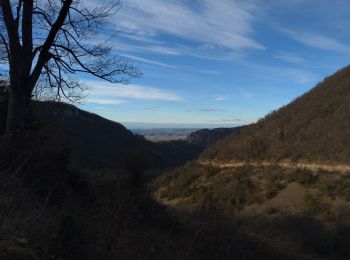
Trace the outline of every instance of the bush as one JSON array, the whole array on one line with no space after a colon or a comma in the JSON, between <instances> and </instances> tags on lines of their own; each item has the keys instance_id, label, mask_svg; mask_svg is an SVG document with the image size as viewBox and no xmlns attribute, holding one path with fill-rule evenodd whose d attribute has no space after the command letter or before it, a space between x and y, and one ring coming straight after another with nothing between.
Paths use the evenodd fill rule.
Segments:
<instances>
[{"instance_id":1,"label":"bush","mask_svg":"<svg viewBox=\"0 0 350 260\"><path fill-rule=\"evenodd\" d=\"M266 181L265 179L264 185L263 185L265 197L269 199L272 198L278 194L279 189L275 182L271 179L267 179Z\"/></svg>"},{"instance_id":2,"label":"bush","mask_svg":"<svg viewBox=\"0 0 350 260\"><path fill-rule=\"evenodd\" d=\"M342 179L326 178L326 179L322 181L319 188L321 192L327 196L332 198L334 199L338 197L339 197L343 198L350 202L350 183L348 179Z\"/></svg>"},{"instance_id":3,"label":"bush","mask_svg":"<svg viewBox=\"0 0 350 260\"><path fill-rule=\"evenodd\" d=\"M304 197L304 213L311 216L315 216L321 213L322 208L319 199L317 198L313 195L309 193L307 193Z\"/></svg>"},{"instance_id":4,"label":"bush","mask_svg":"<svg viewBox=\"0 0 350 260\"><path fill-rule=\"evenodd\" d=\"M302 185L310 185L316 182L316 177L313 176L311 171L305 169L301 169L299 168L297 169L291 173L291 180L289 181L294 181Z\"/></svg>"}]
</instances>

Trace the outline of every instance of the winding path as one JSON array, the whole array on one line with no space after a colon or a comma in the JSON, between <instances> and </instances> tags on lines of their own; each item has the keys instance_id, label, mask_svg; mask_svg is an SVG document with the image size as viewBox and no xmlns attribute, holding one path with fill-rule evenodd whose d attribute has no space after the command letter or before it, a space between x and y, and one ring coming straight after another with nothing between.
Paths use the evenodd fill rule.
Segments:
<instances>
[{"instance_id":1,"label":"winding path","mask_svg":"<svg viewBox=\"0 0 350 260\"><path fill-rule=\"evenodd\" d=\"M266 167L267 166L277 166L283 168L289 169L294 168L306 169L311 171L316 172L320 170L328 172L333 172L350 173L350 165L342 164L333 164L335 165L329 164L307 163L303 163L281 162L266 161L256 162L249 162L239 161L233 162L211 161L197 161L201 165L209 165L220 168L237 168L242 167L248 164L257 167L262 166Z\"/></svg>"}]
</instances>

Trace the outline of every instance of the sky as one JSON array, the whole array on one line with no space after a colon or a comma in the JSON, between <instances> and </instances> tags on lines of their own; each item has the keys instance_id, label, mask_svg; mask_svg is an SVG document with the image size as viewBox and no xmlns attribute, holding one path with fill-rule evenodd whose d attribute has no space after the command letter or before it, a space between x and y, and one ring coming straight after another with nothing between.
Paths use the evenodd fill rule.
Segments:
<instances>
[{"instance_id":1,"label":"sky","mask_svg":"<svg viewBox=\"0 0 350 260\"><path fill-rule=\"evenodd\" d=\"M114 52L127 59L131 63L138 66L143 73L141 78L131 79L128 85L114 85L92 78L83 79L90 88L87 98L79 107L115 121L121 122L130 128L165 127L211 127L244 125L254 122L268 113L288 103L313 87L327 76L348 64L350 59L350 4L347 0L163 0L121 0L120 10L115 14L101 36L110 37Z\"/></svg>"}]
</instances>

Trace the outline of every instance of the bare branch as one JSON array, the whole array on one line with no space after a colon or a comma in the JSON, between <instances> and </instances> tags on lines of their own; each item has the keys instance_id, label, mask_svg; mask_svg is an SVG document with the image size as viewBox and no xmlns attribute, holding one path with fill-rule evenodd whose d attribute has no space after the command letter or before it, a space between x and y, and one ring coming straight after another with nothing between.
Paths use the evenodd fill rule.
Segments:
<instances>
[{"instance_id":1,"label":"bare branch","mask_svg":"<svg viewBox=\"0 0 350 260\"><path fill-rule=\"evenodd\" d=\"M113 5L96 7L87 6L84 0L44 0L40 1L28 0L0 0L0 47L2 51L0 55L1 61L9 64L9 71L12 89L15 85L19 92L24 91L24 95L30 99L32 95L39 100L43 98L39 91L53 99L60 100L78 101L86 87L71 77L74 76L79 77L82 72L113 83L126 83L132 77L140 77L142 74L137 67L133 66L126 60L114 54L108 40L97 41L99 33L104 32L108 24L108 18L119 10L119 1L115 1Z\"/></svg>"}]
</instances>

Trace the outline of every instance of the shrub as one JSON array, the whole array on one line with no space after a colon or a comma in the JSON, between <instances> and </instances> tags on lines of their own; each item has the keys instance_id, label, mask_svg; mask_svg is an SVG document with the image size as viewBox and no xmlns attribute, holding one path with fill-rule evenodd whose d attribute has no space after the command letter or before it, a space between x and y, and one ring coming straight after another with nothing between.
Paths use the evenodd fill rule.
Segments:
<instances>
[{"instance_id":1,"label":"shrub","mask_svg":"<svg viewBox=\"0 0 350 260\"><path fill-rule=\"evenodd\" d=\"M321 213L322 207L321 209L321 204L318 198L317 198L313 195L311 193L307 193L304 197L304 213L308 215L315 216Z\"/></svg>"},{"instance_id":2,"label":"shrub","mask_svg":"<svg viewBox=\"0 0 350 260\"><path fill-rule=\"evenodd\" d=\"M279 191L279 187L277 185L275 181L275 179L270 178L266 178L263 185L265 197L267 198L271 198L275 196L278 192Z\"/></svg>"},{"instance_id":3,"label":"shrub","mask_svg":"<svg viewBox=\"0 0 350 260\"><path fill-rule=\"evenodd\" d=\"M308 170L299 168L292 172L291 175L291 180L289 181L294 181L302 185L310 185L314 183L316 179L316 177L312 176L312 172Z\"/></svg>"},{"instance_id":4,"label":"shrub","mask_svg":"<svg viewBox=\"0 0 350 260\"><path fill-rule=\"evenodd\" d=\"M264 173L263 178L263 186L264 194L266 198L271 198L277 195L278 191L286 187L285 186L283 183L284 175L279 173L273 172L277 170L276 169L275 167L269 167L265 170L269 171L266 173Z\"/></svg>"},{"instance_id":5,"label":"shrub","mask_svg":"<svg viewBox=\"0 0 350 260\"><path fill-rule=\"evenodd\" d=\"M329 197L334 198L340 197L344 198L348 201L350 201L350 184L348 180L344 179L327 178L321 183L319 188L322 193Z\"/></svg>"}]
</instances>

